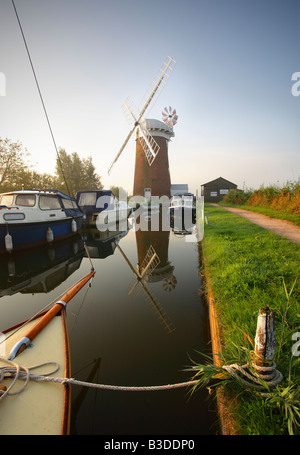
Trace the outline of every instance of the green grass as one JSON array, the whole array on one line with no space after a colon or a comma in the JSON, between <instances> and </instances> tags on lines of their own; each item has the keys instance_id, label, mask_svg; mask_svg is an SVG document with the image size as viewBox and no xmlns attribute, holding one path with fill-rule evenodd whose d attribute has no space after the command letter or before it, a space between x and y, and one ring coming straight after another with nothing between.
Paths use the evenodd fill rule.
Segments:
<instances>
[{"instance_id":1,"label":"green grass","mask_svg":"<svg viewBox=\"0 0 300 455\"><path fill-rule=\"evenodd\" d=\"M300 254L299 246L236 215L221 208L205 205L205 214L209 220L209 225L205 225L205 234L201 246L204 265L204 275L209 276L216 304L219 321L223 337L224 348L223 353L225 364L237 363L244 364L246 350L252 349L249 342L245 345L245 333L254 340L259 309L266 306L276 311L276 335L277 347L275 361L284 378L281 384L273 391L272 398L267 399L253 393L232 386L237 398L239 412L236 417L243 434L287 434L298 431L298 423L292 424L291 415L299 409L299 382L300 378L299 363L300 357L292 356L292 335L299 330L300 298L300 279L296 280L299 274Z\"/></svg>"},{"instance_id":2,"label":"green grass","mask_svg":"<svg viewBox=\"0 0 300 455\"><path fill-rule=\"evenodd\" d=\"M284 220L289 221L299 226L300 226L300 216L295 214L292 214L286 211L274 209L268 208L270 207L259 206L239 205L227 203L222 201L221 203L220 201L220 206L222 206L238 208L251 211L258 213L263 214L272 218L280 219Z\"/></svg>"}]
</instances>

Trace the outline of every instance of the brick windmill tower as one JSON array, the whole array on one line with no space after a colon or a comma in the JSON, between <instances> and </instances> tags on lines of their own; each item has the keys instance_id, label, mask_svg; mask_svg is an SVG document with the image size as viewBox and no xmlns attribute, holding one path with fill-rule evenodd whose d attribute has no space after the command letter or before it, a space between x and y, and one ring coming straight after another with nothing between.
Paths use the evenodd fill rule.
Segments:
<instances>
[{"instance_id":1,"label":"brick windmill tower","mask_svg":"<svg viewBox=\"0 0 300 455\"><path fill-rule=\"evenodd\" d=\"M146 193L157 196L170 196L170 188L171 184L170 179L168 155L168 143L174 135L173 130L173 126L177 120L176 111L171 108L166 108L163 112L163 122L157 120L145 119L144 114L153 102L155 97L166 83L172 72L176 63L171 57L168 57L161 67L159 72L153 82L154 86L150 88L150 95L146 95L146 100L141 110L134 108L132 104L127 101L123 104L124 109L133 125L120 150L109 168L108 173L110 173L113 166L120 156L134 132L136 133L136 156L133 194L144 197Z\"/></svg>"},{"instance_id":2,"label":"brick windmill tower","mask_svg":"<svg viewBox=\"0 0 300 455\"><path fill-rule=\"evenodd\" d=\"M166 107L163 113L163 118L164 122L154 119L145 119L145 127L155 141L159 148L159 154L158 152L155 159L150 166L145 155L142 143L143 138L137 129L135 166L133 196L141 195L146 197L153 196L166 196L170 197L171 182L169 169L168 148L168 144L170 140L174 135L173 126L177 121L176 111ZM165 112L169 109L168 113Z\"/></svg>"}]
</instances>

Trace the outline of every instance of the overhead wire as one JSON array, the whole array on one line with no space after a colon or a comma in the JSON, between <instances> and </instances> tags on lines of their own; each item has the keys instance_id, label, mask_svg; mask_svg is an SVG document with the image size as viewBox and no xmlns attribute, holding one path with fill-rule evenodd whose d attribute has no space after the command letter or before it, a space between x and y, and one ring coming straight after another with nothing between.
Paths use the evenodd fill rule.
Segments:
<instances>
[{"instance_id":1,"label":"overhead wire","mask_svg":"<svg viewBox=\"0 0 300 455\"><path fill-rule=\"evenodd\" d=\"M19 26L27 53L33 74L41 101L46 118L47 122L54 145L61 170L63 178L65 182L68 194L71 194L68 185L63 169L62 163L60 158L58 149L50 122L47 112L46 108L41 91L36 74L33 63L27 43L23 29L21 23L17 10L14 0L12 0L13 7L14 9Z\"/></svg>"}]
</instances>

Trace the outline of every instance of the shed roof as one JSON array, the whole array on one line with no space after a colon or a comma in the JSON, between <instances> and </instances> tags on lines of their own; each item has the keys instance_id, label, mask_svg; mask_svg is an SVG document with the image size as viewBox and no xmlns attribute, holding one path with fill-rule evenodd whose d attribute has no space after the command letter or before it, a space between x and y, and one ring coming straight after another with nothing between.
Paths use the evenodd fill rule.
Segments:
<instances>
[{"instance_id":1,"label":"shed roof","mask_svg":"<svg viewBox=\"0 0 300 455\"><path fill-rule=\"evenodd\" d=\"M204 184L203 185L203 186L217 182L223 181L221 182L224 183L225 183L237 186L235 183L229 181L229 180L222 178L224 177L220 177L216 179L215 179Z\"/></svg>"}]
</instances>

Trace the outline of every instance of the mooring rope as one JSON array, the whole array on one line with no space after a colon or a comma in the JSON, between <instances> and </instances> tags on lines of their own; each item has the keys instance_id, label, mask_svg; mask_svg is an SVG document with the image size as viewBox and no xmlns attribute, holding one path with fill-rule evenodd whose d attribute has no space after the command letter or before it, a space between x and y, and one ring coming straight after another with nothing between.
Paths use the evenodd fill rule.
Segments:
<instances>
[{"instance_id":1,"label":"mooring rope","mask_svg":"<svg viewBox=\"0 0 300 455\"><path fill-rule=\"evenodd\" d=\"M59 383L65 385L74 385L102 389L124 391L155 391L169 389L174 389L180 387L186 387L191 385L195 385L198 381L197 380L174 384L170 384L159 386L120 386L100 384L90 383L73 379L74 378L66 378L50 377L49 374L54 374L59 369L59 365L54 362L48 362L31 367L26 367L20 366L13 362L0 357L0 361L6 362L11 366L2 367L0 370L0 381L5 378L14 378L13 382L10 385L7 390L2 392L1 400L6 396L15 395L22 392L28 384L29 380L33 380L38 382ZM55 370L47 374L37 375L29 372L31 371L46 365L55 365ZM22 388L15 392L11 392L12 387L14 386L17 379L24 379L25 383Z\"/></svg>"},{"instance_id":2,"label":"mooring rope","mask_svg":"<svg viewBox=\"0 0 300 455\"><path fill-rule=\"evenodd\" d=\"M253 387L260 390L267 388L262 384L265 383L267 387L273 387L279 384L283 377L280 371L277 370L275 362L272 362L268 367L264 366L264 367L253 364L254 372L249 371L249 365L248 363L242 366L237 364L233 364L228 366L223 366L222 368L244 385L247 387ZM237 371L250 380L248 381L240 376L236 373ZM271 374L265 374L269 372Z\"/></svg>"},{"instance_id":3,"label":"mooring rope","mask_svg":"<svg viewBox=\"0 0 300 455\"><path fill-rule=\"evenodd\" d=\"M50 377L49 375L57 372L60 366L55 362L48 362L31 367L24 367L17 364L4 358L0 358L0 361L10 364L7 366L0 368L0 382L6 378L14 378L9 387L4 391L0 391L0 401L7 396L16 395L22 392L27 386L30 380L41 382L58 383L65 385L74 385L93 388L120 391L155 391L168 390L196 385L199 381L195 380L179 383L156 386L122 386L99 384L85 382L76 380L72 378L66 378ZM255 364L255 369L265 372L270 372L270 374L251 373L247 371L249 364L241 366L234 364L222 367L228 374L234 377L240 382L247 387L253 387L257 389L263 389L266 387L262 384L262 380L269 387L275 386L281 382L283 376L276 368L274 361L269 367L259 367ZM45 374L36 375L29 371L42 367L46 365L55 365L54 370ZM26 381L20 389L15 392L11 392L18 378ZM237 371L248 378L249 381L240 377Z\"/></svg>"}]
</instances>

